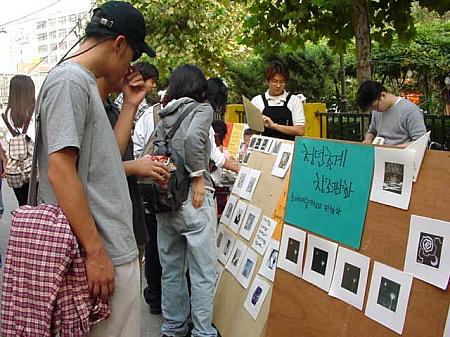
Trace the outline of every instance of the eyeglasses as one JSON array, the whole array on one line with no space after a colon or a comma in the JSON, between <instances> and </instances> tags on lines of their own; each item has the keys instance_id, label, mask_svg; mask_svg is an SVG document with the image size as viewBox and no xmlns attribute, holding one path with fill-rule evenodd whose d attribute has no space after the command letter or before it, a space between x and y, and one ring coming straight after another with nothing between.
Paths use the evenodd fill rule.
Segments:
<instances>
[{"instance_id":1,"label":"eyeglasses","mask_svg":"<svg viewBox=\"0 0 450 337\"><path fill-rule=\"evenodd\" d=\"M133 56L132 60L133 62L137 60L141 57L142 53L136 44L132 41L128 39L127 38L127 42L130 47L133 51Z\"/></svg>"}]
</instances>

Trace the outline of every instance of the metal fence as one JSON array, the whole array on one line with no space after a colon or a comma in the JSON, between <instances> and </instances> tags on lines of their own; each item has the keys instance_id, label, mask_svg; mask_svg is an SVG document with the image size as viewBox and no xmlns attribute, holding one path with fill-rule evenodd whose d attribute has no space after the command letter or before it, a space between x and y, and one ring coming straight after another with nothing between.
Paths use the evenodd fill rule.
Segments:
<instances>
[{"instance_id":1,"label":"metal fence","mask_svg":"<svg viewBox=\"0 0 450 337\"><path fill-rule=\"evenodd\" d=\"M316 117L320 118L320 137L324 138L357 141L362 141L367 130L370 124L371 114L349 113L321 113L317 112ZM427 130L431 130L431 142L438 143L434 148L450 151L450 116L432 115L424 115L425 123Z\"/></svg>"}]
</instances>

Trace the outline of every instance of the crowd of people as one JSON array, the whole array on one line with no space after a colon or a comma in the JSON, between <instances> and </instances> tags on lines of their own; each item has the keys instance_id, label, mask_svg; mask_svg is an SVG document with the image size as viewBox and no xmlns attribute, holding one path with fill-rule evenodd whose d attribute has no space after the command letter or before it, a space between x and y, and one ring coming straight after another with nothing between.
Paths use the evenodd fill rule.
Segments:
<instances>
[{"instance_id":1,"label":"crowd of people","mask_svg":"<svg viewBox=\"0 0 450 337\"><path fill-rule=\"evenodd\" d=\"M223 113L226 104L227 88L219 78L207 79L199 66L183 65L173 70L164 96L153 106L144 98L155 89L159 76L158 68L146 62L130 63L138 60L142 53L154 58L155 53L145 42L145 22L143 16L130 4L119 1L109 1L97 8L88 24L79 50L64 59L50 71L36 101L33 81L26 75L17 75L11 80L8 105L3 118L9 130L8 145L12 138L25 139L27 148L39 144L36 154L39 182L37 203L58 205L65 215L83 253L87 286L91 299L100 298L109 301L110 317L90 327L90 336L140 336L140 304L141 291L153 314L162 314L164 319L161 331L162 336L217 336L218 332L212 323L213 296L216 278L216 249L217 203L214 192L221 187L222 169L239 172L239 162L224 151L222 143L228 128L223 121L213 121L214 112ZM376 141L396 145L413 141L426 132L419 110L412 104L391 94L377 82L367 81L358 90L358 103L361 108L375 110L365 143ZM267 67L266 76L268 91L253 98L252 103L262 111L265 128L263 135L290 140L305 134L305 117L301 100L285 90L290 71L281 63L275 60ZM20 184L13 185L19 205L27 205L32 163L29 159ZM8 168L13 166L11 145L5 151L1 147L2 175L8 175ZM28 329L35 335L46 335L30 319ZM40 131L36 134L29 127L33 112ZM248 143L253 132L249 129L244 131L244 144ZM141 290L142 260L147 287ZM14 335L2 327L2 336ZM87 156L90 160L82 166L79 161ZM114 103L110 98L113 93L118 95ZM2 321L9 318L2 312Z\"/></svg>"}]
</instances>

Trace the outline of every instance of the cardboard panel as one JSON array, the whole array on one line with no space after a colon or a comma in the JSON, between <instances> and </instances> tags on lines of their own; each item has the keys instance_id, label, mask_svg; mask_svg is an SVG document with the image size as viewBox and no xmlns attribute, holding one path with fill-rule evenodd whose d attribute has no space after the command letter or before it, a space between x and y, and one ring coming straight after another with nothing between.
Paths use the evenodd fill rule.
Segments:
<instances>
[{"instance_id":1,"label":"cardboard panel","mask_svg":"<svg viewBox=\"0 0 450 337\"><path fill-rule=\"evenodd\" d=\"M390 337L399 336L395 332L368 318L364 314L365 307L360 311L341 301L330 296L318 288L278 268L276 275L267 329L267 337L287 336L292 337L336 337ZM450 152L427 151L418 177L418 181L414 184L410 206L408 211L370 202L366 218L360 253L371 257L371 270L375 260L403 271L411 214L450 221ZM415 337L439 337L443 335L450 299L450 293L414 278L404 329L402 336Z\"/></svg>"}]
</instances>

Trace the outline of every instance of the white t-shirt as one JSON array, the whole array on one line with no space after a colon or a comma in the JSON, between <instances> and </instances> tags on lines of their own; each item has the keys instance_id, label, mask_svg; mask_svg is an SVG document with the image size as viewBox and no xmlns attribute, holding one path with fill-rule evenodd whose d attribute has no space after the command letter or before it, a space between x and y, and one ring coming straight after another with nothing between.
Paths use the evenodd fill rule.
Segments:
<instances>
[{"instance_id":1,"label":"white t-shirt","mask_svg":"<svg viewBox=\"0 0 450 337\"><path fill-rule=\"evenodd\" d=\"M221 187L221 183L222 169L225 162L225 156L216 145L215 140L215 133L214 129L210 126L209 134L209 138L211 146L211 150L210 159L214 162L217 169L215 172L211 173L211 177L215 184Z\"/></svg>"},{"instance_id":2,"label":"white t-shirt","mask_svg":"<svg viewBox=\"0 0 450 337\"><path fill-rule=\"evenodd\" d=\"M145 148L148 140L153 132L155 128L154 124L153 111L153 106L147 108L147 109L138 120L136 123L134 131L132 138L134 145L134 157L138 158Z\"/></svg>"},{"instance_id":3,"label":"white t-shirt","mask_svg":"<svg viewBox=\"0 0 450 337\"><path fill-rule=\"evenodd\" d=\"M291 111L292 115L293 125L305 125L305 119L303 105L300 99L296 95L292 95L286 107ZM278 96L273 96L269 95L269 91L266 91L265 96L269 106L282 106L285 104L287 97L290 94L285 90L283 94ZM253 98L251 102L261 111L263 111L265 107L261 94Z\"/></svg>"}]
</instances>

